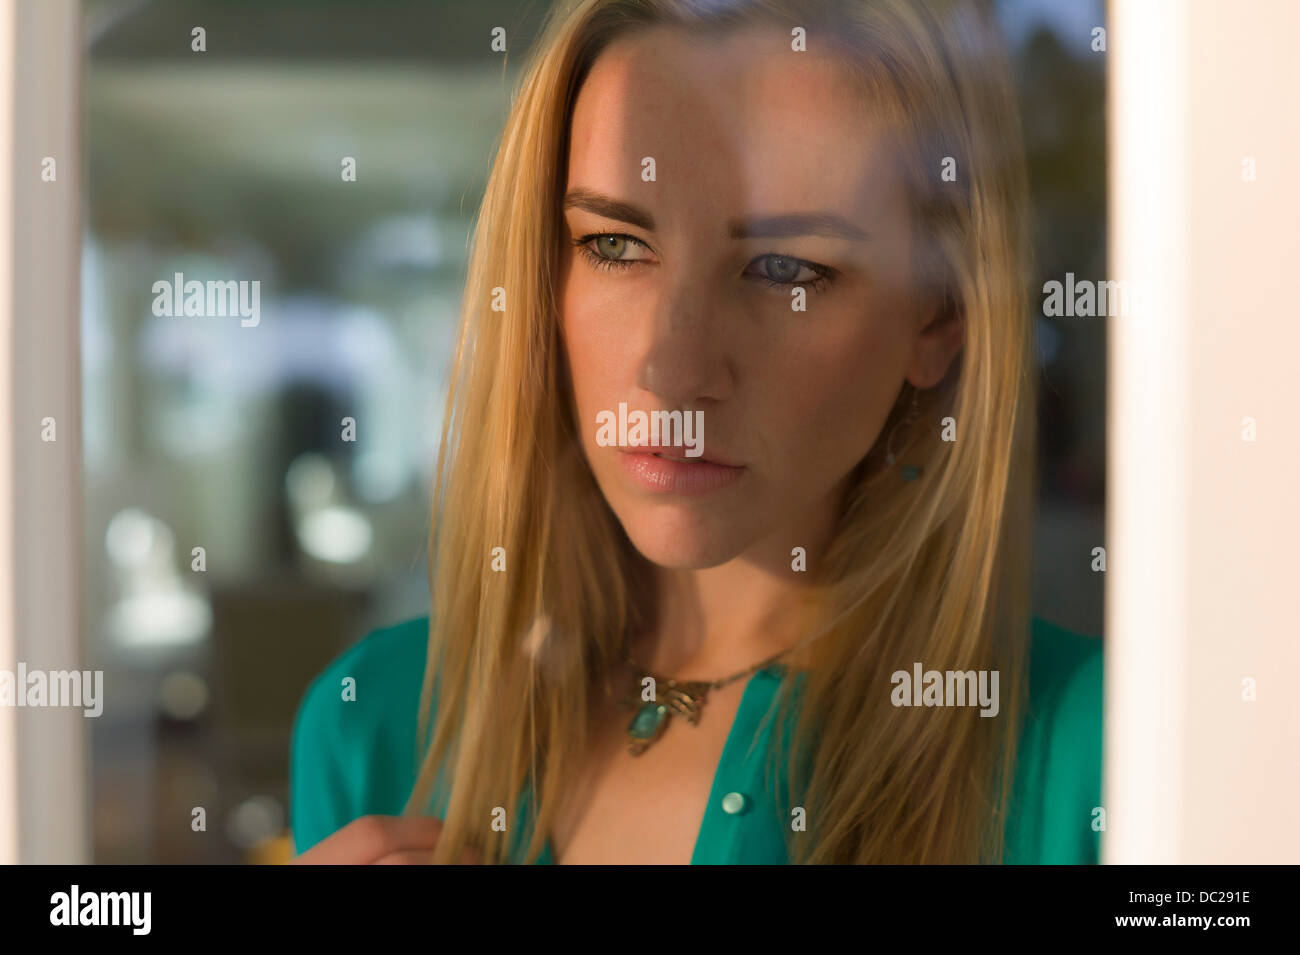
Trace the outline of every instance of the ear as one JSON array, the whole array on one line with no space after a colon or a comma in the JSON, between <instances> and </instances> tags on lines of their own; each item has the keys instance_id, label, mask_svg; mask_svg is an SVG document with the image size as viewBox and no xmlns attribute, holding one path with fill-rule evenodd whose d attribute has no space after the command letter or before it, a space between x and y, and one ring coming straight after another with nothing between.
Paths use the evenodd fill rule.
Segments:
<instances>
[{"instance_id":1,"label":"ear","mask_svg":"<svg viewBox=\"0 0 1300 955\"><path fill-rule=\"evenodd\" d=\"M942 298L932 301L917 318L919 329L915 334L905 377L919 391L937 386L947 374L952 362L963 347L965 330L964 313L955 296L947 292Z\"/></svg>"}]
</instances>

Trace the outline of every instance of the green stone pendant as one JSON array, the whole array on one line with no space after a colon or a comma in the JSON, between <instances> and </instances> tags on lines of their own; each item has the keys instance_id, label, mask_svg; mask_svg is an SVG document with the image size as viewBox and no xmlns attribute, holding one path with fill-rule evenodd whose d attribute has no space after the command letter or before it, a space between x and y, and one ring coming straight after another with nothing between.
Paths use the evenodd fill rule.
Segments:
<instances>
[{"instance_id":1,"label":"green stone pendant","mask_svg":"<svg viewBox=\"0 0 1300 955\"><path fill-rule=\"evenodd\" d=\"M624 710L631 709L635 711L632 719L628 726L629 752L633 755L639 755L662 735L668 724L670 715L676 714L685 718L688 723L694 724L698 721L699 711L712 684L702 681L688 681L666 680L658 681L659 699L655 701L644 701L640 699L641 682L638 678L633 684L627 697L622 701L621 706Z\"/></svg>"},{"instance_id":2,"label":"green stone pendant","mask_svg":"<svg viewBox=\"0 0 1300 955\"><path fill-rule=\"evenodd\" d=\"M629 749L632 755L638 755L653 742L657 739L668 723L668 708L664 703L647 702L640 706L628 727L629 739Z\"/></svg>"}]
</instances>

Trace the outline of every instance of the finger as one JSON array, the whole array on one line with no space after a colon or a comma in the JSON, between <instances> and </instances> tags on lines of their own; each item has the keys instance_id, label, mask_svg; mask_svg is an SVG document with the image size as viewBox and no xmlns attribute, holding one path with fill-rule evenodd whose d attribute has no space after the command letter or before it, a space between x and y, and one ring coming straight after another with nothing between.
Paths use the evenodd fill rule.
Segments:
<instances>
[{"instance_id":1,"label":"finger","mask_svg":"<svg viewBox=\"0 0 1300 955\"><path fill-rule=\"evenodd\" d=\"M387 855L404 850L431 850L436 844L442 829L442 822L434 817L369 815L361 817L348 824L294 860L297 864L370 864Z\"/></svg>"}]
</instances>

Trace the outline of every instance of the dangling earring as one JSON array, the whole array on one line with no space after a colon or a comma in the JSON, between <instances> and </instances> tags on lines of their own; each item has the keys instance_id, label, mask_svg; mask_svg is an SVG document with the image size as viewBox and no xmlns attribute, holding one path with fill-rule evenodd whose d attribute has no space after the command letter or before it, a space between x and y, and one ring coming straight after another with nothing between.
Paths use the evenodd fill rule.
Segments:
<instances>
[{"instance_id":1,"label":"dangling earring","mask_svg":"<svg viewBox=\"0 0 1300 955\"><path fill-rule=\"evenodd\" d=\"M888 467L894 467L897 461L893 448L895 438L900 428L913 425L919 418L918 390L913 387L911 404L906 416L895 424L891 430L886 443L886 459ZM912 481L918 478L922 472L922 468L914 465L905 465L900 470L900 474L903 480Z\"/></svg>"}]
</instances>

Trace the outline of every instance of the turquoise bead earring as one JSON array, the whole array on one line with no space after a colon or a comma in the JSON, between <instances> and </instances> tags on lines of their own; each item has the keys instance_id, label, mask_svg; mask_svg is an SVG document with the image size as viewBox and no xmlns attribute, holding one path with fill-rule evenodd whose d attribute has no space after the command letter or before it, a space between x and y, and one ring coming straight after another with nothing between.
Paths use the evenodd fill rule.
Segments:
<instances>
[{"instance_id":1,"label":"turquoise bead earring","mask_svg":"<svg viewBox=\"0 0 1300 955\"><path fill-rule=\"evenodd\" d=\"M897 460L893 448L895 438L900 428L915 424L919 417L918 390L913 387L911 404L906 416L895 424L891 430L886 443L886 460L889 467L895 467ZM922 474L922 468L914 465L905 465L900 468L900 474L903 480L908 481L916 480Z\"/></svg>"}]
</instances>

